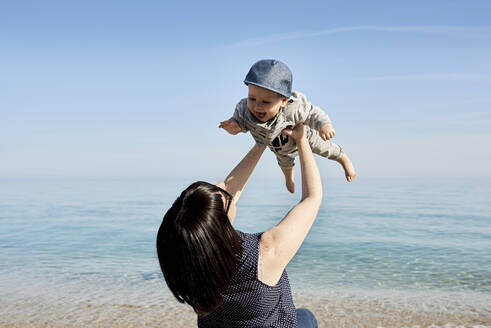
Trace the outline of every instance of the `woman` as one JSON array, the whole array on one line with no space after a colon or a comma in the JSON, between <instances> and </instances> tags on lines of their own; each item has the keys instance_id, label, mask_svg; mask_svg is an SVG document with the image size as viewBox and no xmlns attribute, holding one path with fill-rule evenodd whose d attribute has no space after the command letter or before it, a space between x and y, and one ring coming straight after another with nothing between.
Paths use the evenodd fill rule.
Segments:
<instances>
[{"instance_id":1,"label":"woman","mask_svg":"<svg viewBox=\"0 0 491 328\"><path fill-rule=\"evenodd\" d=\"M302 176L302 200L290 210L279 224L262 233L249 234L236 231L232 226L236 213L236 204L250 176L265 148L255 145L224 181L214 185L203 182L196 182L183 191L165 215L157 236L157 249L160 265L168 286L179 302L190 304L198 315L198 327L318 327L313 313L305 309L295 309L285 268L300 247L315 220L322 198L322 187L319 172L304 132L304 125L300 124L291 129L282 131L297 142Z\"/></svg>"}]
</instances>

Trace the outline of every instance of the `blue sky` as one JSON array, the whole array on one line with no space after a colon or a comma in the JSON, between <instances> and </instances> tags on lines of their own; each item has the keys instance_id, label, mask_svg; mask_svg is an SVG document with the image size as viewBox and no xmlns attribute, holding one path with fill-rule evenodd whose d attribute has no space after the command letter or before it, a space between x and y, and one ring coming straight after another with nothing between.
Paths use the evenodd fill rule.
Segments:
<instances>
[{"instance_id":1,"label":"blue sky","mask_svg":"<svg viewBox=\"0 0 491 328\"><path fill-rule=\"evenodd\" d=\"M7 1L0 1L0 178L101 177L190 177L214 179L225 175L253 143L250 134L231 136L217 128L219 121L230 117L237 101L247 95L242 82L250 66L261 58L275 58L288 63L294 74L294 89L301 91L330 115L337 132L334 141L343 146L354 162L360 176L427 176L470 177L491 176L491 27L489 20L491 1L321 1L242 2L94 1ZM255 174L261 176L282 176L273 155L267 152ZM335 162L317 157L322 175L343 179L342 170Z\"/></svg>"}]
</instances>

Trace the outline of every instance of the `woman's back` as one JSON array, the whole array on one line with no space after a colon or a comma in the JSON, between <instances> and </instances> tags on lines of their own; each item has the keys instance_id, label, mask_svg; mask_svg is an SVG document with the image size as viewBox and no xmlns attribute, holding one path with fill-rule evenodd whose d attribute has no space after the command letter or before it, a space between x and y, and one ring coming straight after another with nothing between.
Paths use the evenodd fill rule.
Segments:
<instances>
[{"instance_id":1,"label":"woman's back","mask_svg":"<svg viewBox=\"0 0 491 328\"><path fill-rule=\"evenodd\" d=\"M276 286L267 285L257 279L260 233L254 234L249 234L237 231L243 242L243 253L236 272L224 297L223 304L214 311L204 316L198 318L198 326L202 328L215 327L255 327L259 326L276 327L297 327L295 310L287 274L284 270Z\"/></svg>"}]
</instances>

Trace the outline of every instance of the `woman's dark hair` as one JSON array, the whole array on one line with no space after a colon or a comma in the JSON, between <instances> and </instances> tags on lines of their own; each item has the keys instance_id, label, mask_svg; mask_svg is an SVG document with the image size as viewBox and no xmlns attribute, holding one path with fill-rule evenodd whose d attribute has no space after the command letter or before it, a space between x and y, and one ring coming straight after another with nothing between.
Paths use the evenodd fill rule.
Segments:
<instances>
[{"instance_id":1,"label":"woman's dark hair","mask_svg":"<svg viewBox=\"0 0 491 328\"><path fill-rule=\"evenodd\" d=\"M200 181L192 184L182 192L165 215L158 231L156 245L160 266L168 287L179 302L191 305L197 314L205 314L214 310L222 303L224 294L236 269L242 253L242 241L232 226L225 212L222 198L221 189L214 185Z\"/></svg>"}]
</instances>

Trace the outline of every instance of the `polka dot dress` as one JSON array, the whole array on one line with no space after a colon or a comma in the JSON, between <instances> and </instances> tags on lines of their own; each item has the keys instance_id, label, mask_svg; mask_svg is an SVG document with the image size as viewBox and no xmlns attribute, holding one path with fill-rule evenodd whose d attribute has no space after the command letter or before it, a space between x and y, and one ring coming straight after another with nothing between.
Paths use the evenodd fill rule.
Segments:
<instances>
[{"instance_id":1,"label":"polka dot dress","mask_svg":"<svg viewBox=\"0 0 491 328\"><path fill-rule=\"evenodd\" d=\"M290 285L286 271L284 271L278 283L274 286L268 286L257 279L257 271L260 233L250 234L237 231L243 242L243 254L236 273L232 279L222 305L214 311L202 317L198 317L198 328L205 328L277 327L285 328L290 327L297 327L295 307L292 299Z\"/></svg>"}]
</instances>

